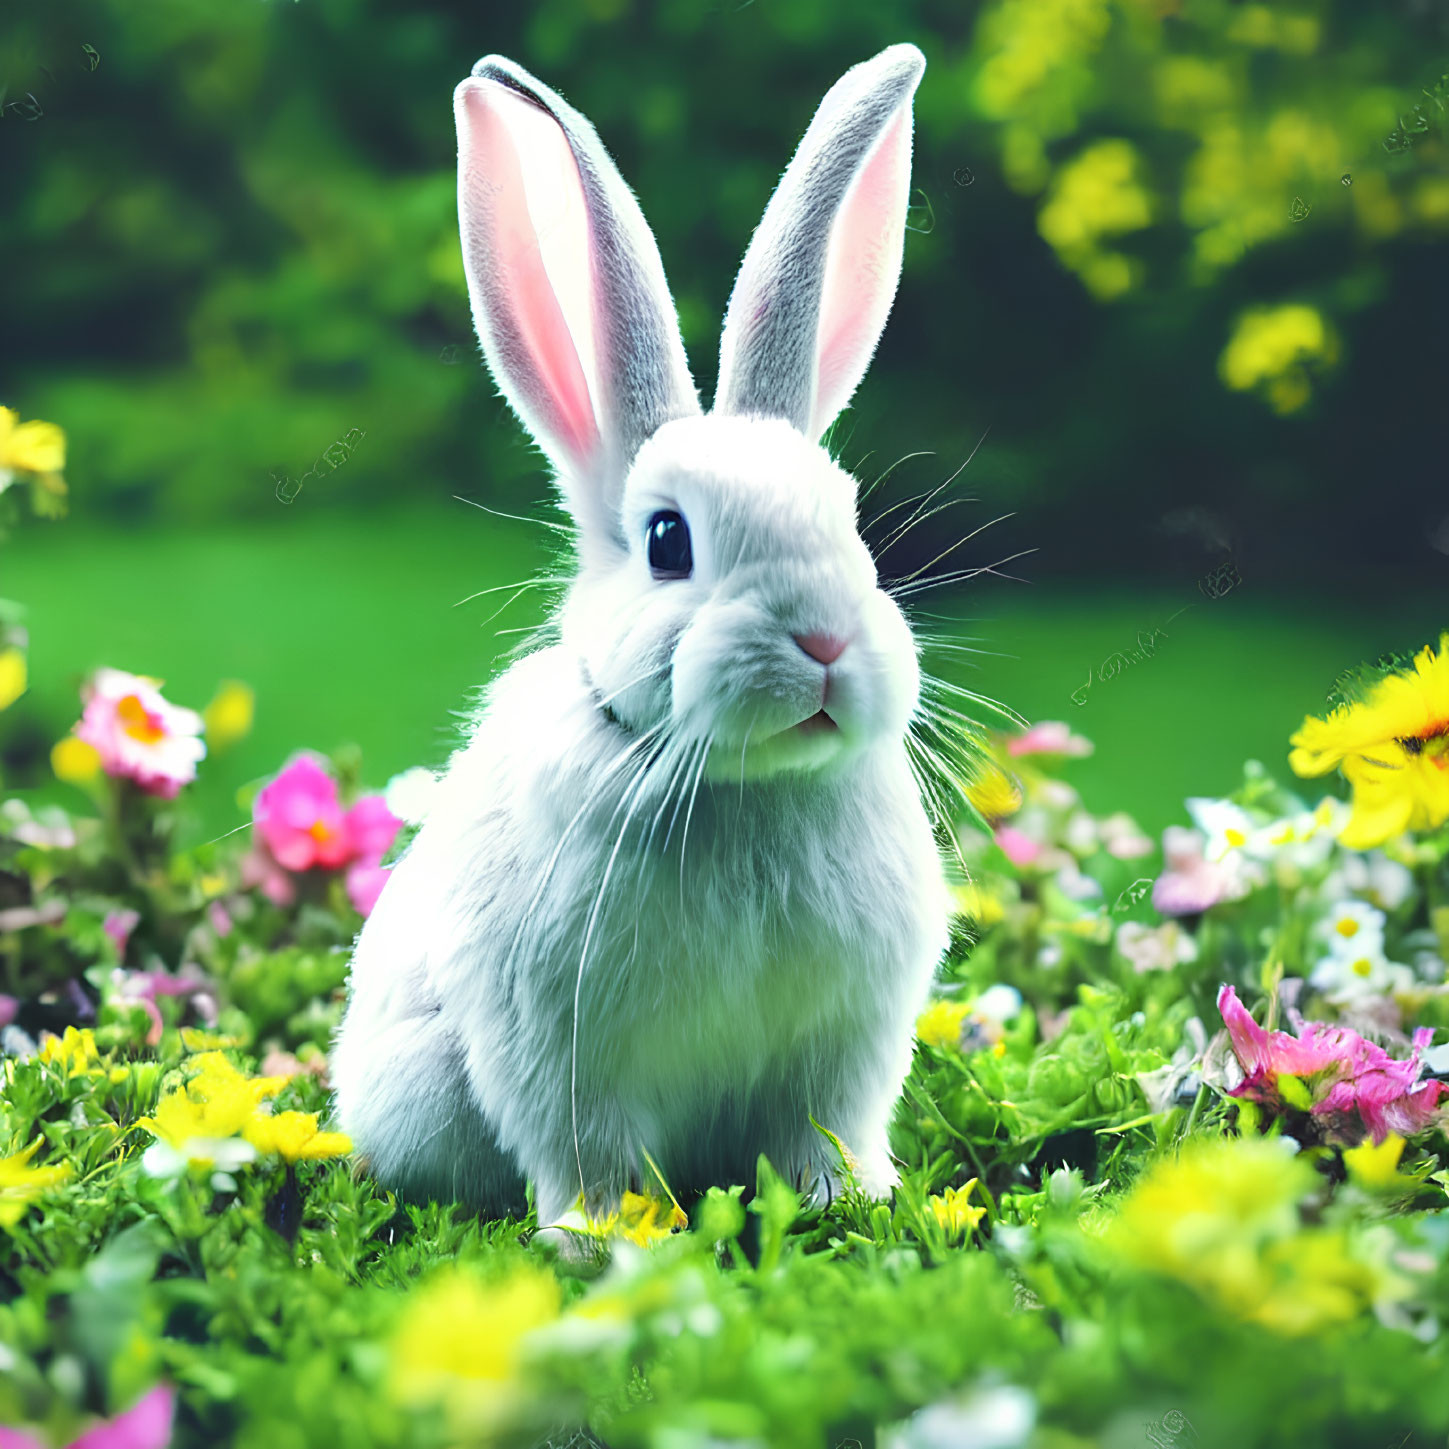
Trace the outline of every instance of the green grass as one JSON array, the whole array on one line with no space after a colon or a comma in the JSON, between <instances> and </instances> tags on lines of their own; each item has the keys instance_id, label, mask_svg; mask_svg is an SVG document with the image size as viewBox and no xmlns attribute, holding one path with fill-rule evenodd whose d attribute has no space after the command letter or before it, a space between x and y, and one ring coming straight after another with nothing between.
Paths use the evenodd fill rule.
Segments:
<instances>
[{"instance_id":1,"label":"green grass","mask_svg":"<svg viewBox=\"0 0 1449 1449\"><path fill-rule=\"evenodd\" d=\"M30 524L5 545L0 592L28 606L32 691L15 709L37 746L60 736L77 717L76 688L85 672L103 663L165 678L170 698L200 708L223 678L240 678L256 689L259 712L251 738L203 767L197 801L207 830L226 831L246 819L235 802L237 787L272 771L296 748L359 744L368 781L377 784L409 764L441 764L457 737L457 718L516 637L494 632L536 623L543 605L528 595L488 622L508 592L453 606L475 591L527 577L547 563L547 531L505 521L456 501L391 511L331 513L308 508L304 499L266 519L199 531L178 527L105 531L77 518L53 529ZM1391 648L1429 641L1447 621L1427 600L1379 601L1372 609L1329 590L1317 598L1276 598L1251 577L1217 602L1205 600L1189 578L1178 589L1020 584L987 578L952 599L926 596L922 607L968 621L953 627L923 618L924 628L957 630L991 653L952 676L1032 718L1064 718L1095 741L1097 753L1072 772L1093 809L1129 809L1151 831L1180 818L1183 798L1232 789L1248 757L1286 775L1287 737L1308 712L1322 709L1328 689L1343 667ZM1091 687L1081 708L1070 700L1094 667L1156 625L1166 627L1153 657Z\"/></svg>"}]
</instances>

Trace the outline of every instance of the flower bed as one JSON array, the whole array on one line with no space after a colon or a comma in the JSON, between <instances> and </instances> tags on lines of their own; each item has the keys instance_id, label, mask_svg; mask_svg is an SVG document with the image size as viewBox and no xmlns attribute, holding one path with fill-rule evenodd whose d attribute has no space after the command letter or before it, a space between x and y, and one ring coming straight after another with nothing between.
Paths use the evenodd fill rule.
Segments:
<instances>
[{"instance_id":1,"label":"flower bed","mask_svg":"<svg viewBox=\"0 0 1449 1449\"><path fill-rule=\"evenodd\" d=\"M88 682L75 729L52 755L73 807L0 806L0 1446L101 1446L682 1445L1238 1445L1426 1443L1448 1429L1445 1091L1449 937L1449 642L1359 678L1335 713L1298 731L1290 764L1309 779L1342 766L1354 798L1299 796L1254 764L1230 800L1195 799L1159 848L1124 815L1093 816L1064 777L1091 744L1055 722L991 742L993 765L965 790L958 939L918 1027L920 1046L892 1136L902 1181L889 1202L853 1193L811 1208L770 1170L681 1206L662 1183L586 1229L607 1245L593 1261L559 1253L529 1219L483 1223L452 1204L402 1205L359 1172L327 1120L326 1049L340 1017L349 945L433 786L421 770L368 794L356 759L297 754L251 794L247 828L189 850L176 845L190 781L248 727L250 695L233 683L199 712L169 701L159 683L107 669ZM56 440L46 433L11 459L34 464L36 498L63 497ZM24 687L24 636L14 626L0 643L10 704Z\"/></svg>"}]
</instances>

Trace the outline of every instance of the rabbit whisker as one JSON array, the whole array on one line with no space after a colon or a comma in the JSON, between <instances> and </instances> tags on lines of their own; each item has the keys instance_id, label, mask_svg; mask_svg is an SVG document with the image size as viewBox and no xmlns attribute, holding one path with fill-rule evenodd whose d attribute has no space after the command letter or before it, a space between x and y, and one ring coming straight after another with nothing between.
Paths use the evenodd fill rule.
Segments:
<instances>
[{"instance_id":1,"label":"rabbit whisker","mask_svg":"<svg viewBox=\"0 0 1449 1449\"><path fill-rule=\"evenodd\" d=\"M457 495L453 495L455 500L476 508L495 517L536 525L563 534L572 539L577 537L577 529L570 524L530 516L505 512Z\"/></svg>"},{"instance_id":2,"label":"rabbit whisker","mask_svg":"<svg viewBox=\"0 0 1449 1449\"><path fill-rule=\"evenodd\" d=\"M597 707L605 708L623 693L650 679L668 672L672 666L671 662L667 661L663 664L644 672L613 691L609 694L598 698L595 702Z\"/></svg>"},{"instance_id":3,"label":"rabbit whisker","mask_svg":"<svg viewBox=\"0 0 1449 1449\"><path fill-rule=\"evenodd\" d=\"M919 505L916 511L884 546L887 547L907 531L918 521L921 514L938 495L949 487L974 458L990 432L988 427L961 465L939 485L928 493Z\"/></svg>"},{"instance_id":4,"label":"rabbit whisker","mask_svg":"<svg viewBox=\"0 0 1449 1449\"><path fill-rule=\"evenodd\" d=\"M935 676L922 672L922 688L929 701L938 709L947 710L975 728L980 728L947 702L947 697L954 696L984 708L1022 729L1029 728L1029 722L1015 710L997 700Z\"/></svg>"},{"instance_id":5,"label":"rabbit whisker","mask_svg":"<svg viewBox=\"0 0 1449 1449\"><path fill-rule=\"evenodd\" d=\"M930 496L930 489L907 497L887 506L866 522L862 524L860 530L863 534L875 528L886 518L902 509L921 503Z\"/></svg>"},{"instance_id":6,"label":"rabbit whisker","mask_svg":"<svg viewBox=\"0 0 1449 1449\"><path fill-rule=\"evenodd\" d=\"M646 784L652 767L658 758L657 754L645 761L623 795L615 812L625 808L625 814L606 864L587 924L580 959L573 1002L571 1053L571 1102L572 1130L582 1194L588 1192L583 1170L578 1125L577 1069L578 1063L578 1040L582 981L599 916L620 850Z\"/></svg>"},{"instance_id":7,"label":"rabbit whisker","mask_svg":"<svg viewBox=\"0 0 1449 1449\"><path fill-rule=\"evenodd\" d=\"M559 575L535 575L525 580L501 584L480 590L456 602L452 607L457 608L479 598L513 589L524 590L549 584L565 584L571 582L570 577Z\"/></svg>"},{"instance_id":8,"label":"rabbit whisker","mask_svg":"<svg viewBox=\"0 0 1449 1449\"><path fill-rule=\"evenodd\" d=\"M699 755L707 751L706 741L697 739L691 742L689 760L684 777L686 781L693 772ZM680 797L677 802L661 849L666 852L680 811L684 804L684 797L687 792L687 785L681 791Z\"/></svg>"},{"instance_id":9,"label":"rabbit whisker","mask_svg":"<svg viewBox=\"0 0 1449 1449\"><path fill-rule=\"evenodd\" d=\"M892 547L916 527L927 522L951 507L980 501L974 498L961 497L948 499L936 505L920 516L910 518L892 532L874 552L877 557L882 556Z\"/></svg>"},{"instance_id":10,"label":"rabbit whisker","mask_svg":"<svg viewBox=\"0 0 1449 1449\"><path fill-rule=\"evenodd\" d=\"M666 746L673 745L678 746L664 787L660 795L660 804L654 815L649 829L641 845L641 865L652 845L659 824L671 801L676 780L687 777L686 763L690 754L690 745L671 739Z\"/></svg>"},{"instance_id":11,"label":"rabbit whisker","mask_svg":"<svg viewBox=\"0 0 1449 1449\"><path fill-rule=\"evenodd\" d=\"M935 456L934 452L930 450L919 450L902 456L884 470L872 483L868 485L861 497L862 502L902 464L918 457Z\"/></svg>"},{"instance_id":12,"label":"rabbit whisker","mask_svg":"<svg viewBox=\"0 0 1449 1449\"><path fill-rule=\"evenodd\" d=\"M910 767L933 825L933 834L939 839L944 838L964 878L969 880L970 872L960 845L959 835L955 827L955 813L950 807L944 794L945 787L963 793L951 770L931 747L913 733L907 733L907 742Z\"/></svg>"},{"instance_id":13,"label":"rabbit whisker","mask_svg":"<svg viewBox=\"0 0 1449 1449\"><path fill-rule=\"evenodd\" d=\"M651 742L657 731L649 731L635 740L604 767L594 785L562 833L546 865L532 898L517 926L507 955L504 959L503 976L507 978L524 932L541 900L554 871L568 842L579 823L604 792L611 777L635 755Z\"/></svg>"},{"instance_id":14,"label":"rabbit whisker","mask_svg":"<svg viewBox=\"0 0 1449 1449\"><path fill-rule=\"evenodd\" d=\"M701 752L699 767L696 772L681 839L680 870L680 891L682 900L684 891L684 873L686 858L687 837L697 794L707 764L709 753L713 743L713 736L707 736Z\"/></svg>"},{"instance_id":15,"label":"rabbit whisker","mask_svg":"<svg viewBox=\"0 0 1449 1449\"><path fill-rule=\"evenodd\" d=\"M957 549L973 539L987 528L1015 516L1014 512L993 519L957 540L931 560L906 577L902 582L909 583L918 578Z\"/></svg>"},{"instance_id":16,"label":"rabbit whisker","mask_svg":"<svg viewBox=\"0 0 1449 1449\"><path fill-rule=\"evenodd\" d=\"M934 588L969 580L983 574L989 574L1019 582L1028 582L1015 576L1002 574L998 572L1003 565L1036 552L1036 548L1019 551L991 565L952 571L938 577L911 581L886 591L897 600Z\"/></svg>"}]
</instances>

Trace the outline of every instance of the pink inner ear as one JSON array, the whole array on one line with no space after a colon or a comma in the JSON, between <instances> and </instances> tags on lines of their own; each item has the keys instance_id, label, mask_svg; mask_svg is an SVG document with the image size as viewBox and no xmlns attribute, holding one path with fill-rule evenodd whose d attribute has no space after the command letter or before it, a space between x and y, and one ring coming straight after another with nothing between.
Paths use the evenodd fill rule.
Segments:
<instances>
[{"instance_id":1,"label":"pink inner ear","mask_svg":"<svg viewBox=\"0 0 1449 1449\"><path fill-rule=\"evenodd\" d=\"M585 205L577 164L557 123L540 108L493 81L470 86L464 95L471 136L465 184L468 197L465 246L470 244L484 312L497 320L501 353L507 360L505 386L528 419L566 452L577 466L585 467L599 455L599 431L584 362L593 365L592 264Z\"/></svg>"},{"instance_id":2,"label":"pink inner ear","mask_svg":"<svg viewBox=\"0 0 1449 1449\"><path fill-rule=\"evenodd\" d=\"M811 431L817 437L846 403L862 377L893 301L901 265L904 219L907 206L911 132L909 109L904 109L888 127L849 190L832 225L828 246L817 340L817 381Z\"/></svg>"}]
</instances>

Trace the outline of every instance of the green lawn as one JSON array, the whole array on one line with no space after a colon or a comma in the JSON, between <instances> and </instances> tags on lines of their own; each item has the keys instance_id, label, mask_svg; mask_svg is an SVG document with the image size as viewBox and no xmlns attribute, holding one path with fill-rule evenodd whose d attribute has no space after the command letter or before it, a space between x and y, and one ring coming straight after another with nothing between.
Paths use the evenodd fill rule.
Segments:
<instances>
[{"instance_id":1,"label":"green lawn","mask_svg":"<svg viewBox=\"0 0 1449 1449\"><path fill-rule=\"evenodd\" d=\"M265 519L197 532L178 528L103 531L78 518L52 528L29 524L7 543L0 559L0 592L28 606L32 689L11 720L53 740L77 717L76 684L87 670L102 663L163 677L174 700L201 707L224 677L246 680L258 693L257 727L243 745L205 764L197 796L208 832L219 833L242 822L235 790L276 767L295 748L360 744L367 778L375 784L410 764L442 762L456 737L456 718L515 637L493 632L536 623L542 605L527 596L487 622L508 592L453 606L470 593L533 574L547 564L548 531L501 520L457 501L374 513L309 511L304 500ZM968 620L953 627L992 653L953 676L1033 718L1065 718L1097 743L1097 753L1072 774L1095 810L1129 809L1152 831L1180 818L1183 797L1231 789L1246 757L1285 773L1286 738L1307 711L1318 710L1341 668L1389 648L1431 639L1448 620L1425 600L1381 600L1373 613L1342 597L1275 599L1252 577L1219 601L1205 601L1189 578L1176 590L1024 585L985 577L954 598L927 595L923 607ZM1166 627L1153 657L1091 687L1081 708L1070 701L1092 668L1154 626Z\"/></svg>"}]
</instances>

